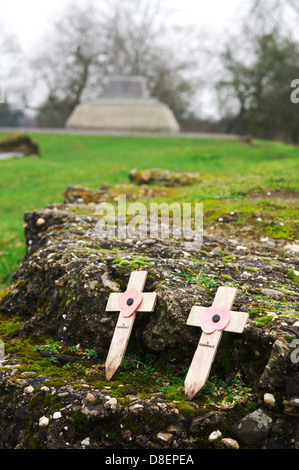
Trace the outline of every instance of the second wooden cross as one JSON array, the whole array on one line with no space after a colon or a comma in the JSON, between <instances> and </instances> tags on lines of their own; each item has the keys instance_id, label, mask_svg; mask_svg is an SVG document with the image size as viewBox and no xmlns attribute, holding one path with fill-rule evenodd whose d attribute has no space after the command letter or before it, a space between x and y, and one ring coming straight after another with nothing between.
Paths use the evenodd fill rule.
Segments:
<instances>
[{"instance_id":1,"label":"second wooden cross","mask_svg":"<svg viewBox=\"0 0 299 470\"><path fill-rule=\"evenodd\" d=\"M237 291L235 288L222 286L218 288L215 298L211 307L207 308L196 306L192 308L187 321L188 325L201 327L202 333L185 381L185 395L187 400L191 400L200 390L205 384L208 378L216 353L219 344L222 337L223 331L228 331L242 334L249 317L248 313L230 311L234 301Z\"/></svg>"}]
</instances>

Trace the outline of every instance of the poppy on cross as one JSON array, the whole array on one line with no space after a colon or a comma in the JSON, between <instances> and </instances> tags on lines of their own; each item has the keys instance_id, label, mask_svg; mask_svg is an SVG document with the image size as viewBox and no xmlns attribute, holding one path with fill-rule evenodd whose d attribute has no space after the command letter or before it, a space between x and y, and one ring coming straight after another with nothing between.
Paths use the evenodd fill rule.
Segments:
<instances>
[{"instance_id":1,"label":"poppy on cross","mask_svg":"<svg viewBox=\"0 0 299 470\"><path fill-rule=\"evenodd\" d=\"M237 293L237 289L230 287L221 286L218 289L212 306L208 308L193 305L187 321L187 325L201 327L202 332L198 346L196 350L185 380L185 396L190 401L201 389L205 384L208 378L216 353L219 344L224 330L237 333L242 333L249 318L249 313L230 311Z\"/></svg>"},{"instance_id":2,"label":"poppy on cross","mask_svg":"<svg viewBox=\"0 0 299 470\"><path fill-rule=\"evenodd\" d=\"M147 276L147 271L133 271L130 276L127 290L123 293L111 293L106 307L106 311L120 311L118 319L112 339L105 365L106 369L106 379L110 380L122 362L124 357L137 312L152 312L155 307L157 294L151 292L147 293L143 291Z\"/></svg>"}]
</instances>

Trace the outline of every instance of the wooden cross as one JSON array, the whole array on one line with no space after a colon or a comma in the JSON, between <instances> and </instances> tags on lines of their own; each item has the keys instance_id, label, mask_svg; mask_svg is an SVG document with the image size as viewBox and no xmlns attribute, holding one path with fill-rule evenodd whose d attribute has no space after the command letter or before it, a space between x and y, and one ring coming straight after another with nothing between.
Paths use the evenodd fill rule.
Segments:
<instances>
[{"instance_id":1,"label":"wooden cross","mask_svg":"<svg viewBox=\"0 0 299 470\"><path fill-rule=\"evenodd\" d=\"M249 313L230 311L237 293L237 289L230 287L219 287L213 302L212 307L208 308L193 305L187 321L187 325L194 326L200 326L202 329L202 333L185 381L185 395L187 400L191 400L205 384L208 378L216 352L224 331L242 333L249 318Z\"/></svg>"},{"instance_id":2,"label":"wooden cross","mask_svg":"<svg viewBox=\"0 0 299 470\"><path fill-rule=\"evenodd\" d=\"M120 312L105 364L107 380L110 380L118 368L122 363L126 350L137 312L150 312L154 310L156 302L157 293L143 293L143 289L145 284L148 272L144 271L133 271L130 276L126 293L111 293L106 307L106 311L120 311Z\"/></svg>"}]
</instances>

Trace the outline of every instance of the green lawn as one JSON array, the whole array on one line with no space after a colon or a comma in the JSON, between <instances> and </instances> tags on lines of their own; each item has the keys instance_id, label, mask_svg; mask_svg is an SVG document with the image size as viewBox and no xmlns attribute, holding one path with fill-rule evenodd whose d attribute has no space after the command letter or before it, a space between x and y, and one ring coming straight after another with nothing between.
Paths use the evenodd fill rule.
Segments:
<instances>
[{"instance_id":1,"label":"green lawn","mask_svg":"<svg viewBox=\"0 0 299 470\"><path fill-rule=\"evenodd\" d=\"M128 182L128 171L133 168L162 168L201 172L204 176L203 183L196 185L178 189L169 193L169 201L176 200L189 202L204 201L204 223L213 225L224 212L237 209L241 215L237 224L246 224L254 217L270 217L271 223L259 225L259 229L263 228L265 234L277 238L294 239L298 236L296 229L298 206L296 199L299 176L299 148L269 141L256 141L253 146L238 141L173 137L131 137L31 134L32 138L39 143L42 154L41 158L31 157L0 161L0 289L10 282L11 275L18 267L24 254L23 217L24 212L45 207L50 204L63 202L63 193L68 185L75 184L98 189L104 182L115 184ZM263 197L255 199L252 194L268 190L280 192L284 196L273 201ZM1 138L7 135L2 133Z\"/></svg>"}]
</instances>

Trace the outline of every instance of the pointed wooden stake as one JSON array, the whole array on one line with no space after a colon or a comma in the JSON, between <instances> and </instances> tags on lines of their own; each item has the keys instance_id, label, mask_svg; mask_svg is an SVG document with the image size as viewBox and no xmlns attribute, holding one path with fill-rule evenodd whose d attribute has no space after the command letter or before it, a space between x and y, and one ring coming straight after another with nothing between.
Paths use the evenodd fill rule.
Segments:
<instances>
[{"instance_id":1,"label":"pointed wooden stake","mask_svg":"<svg viewBox=\"0 0 299 470\"><path fill-rule=\"evenodd\" d=\"M106 377L109 381L122 363L126 350L136 315L136 312L150 312L154 310L156 302L157 294L155 293L142 293L145 284L148 272L144 271L135 271L131 273L128 285L127 290L124 294L120 293L111 293L106 307L106 311L120 311L120 312L111 343L105 365L106 371ZM125 305L123 309L119 304L123 305L123 298L125 301ZM132 306L132 313L126 311ZM136 302L137 308L134 309L134 302ZM134 296L134 288L137 291ZM130 293L133 293L131 298ZM129 295L126 295L129 291Z\"/></svg>"},{"instance_id":2,"label":"pointed wooden stake","mask_svg":"<svg viewBox=\"0 0 299 470\"><path fill-rule=\"evenodd\" d=\"M191 400L201 389L205 384L207 380L221 339L224 331L241 333L244 329L249 317L248 313L230 311L237 293L237 289L229 287L219 287L216 294L212 307L208 309L196 306L192 308L186 323L191 326L200 326L203 330L196 350L187 375L185 381L185 395L187 400Z\"/></svg>"}]
</instances>

